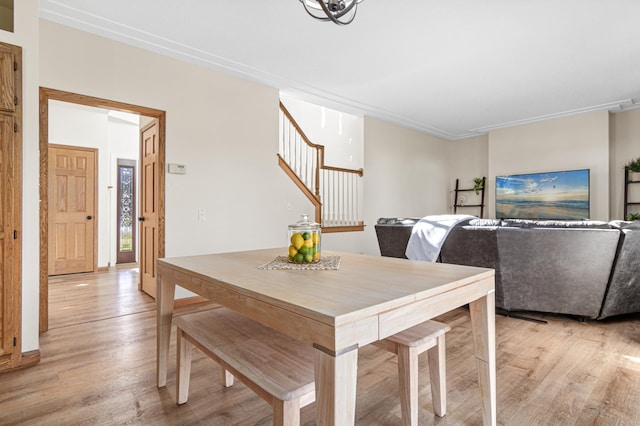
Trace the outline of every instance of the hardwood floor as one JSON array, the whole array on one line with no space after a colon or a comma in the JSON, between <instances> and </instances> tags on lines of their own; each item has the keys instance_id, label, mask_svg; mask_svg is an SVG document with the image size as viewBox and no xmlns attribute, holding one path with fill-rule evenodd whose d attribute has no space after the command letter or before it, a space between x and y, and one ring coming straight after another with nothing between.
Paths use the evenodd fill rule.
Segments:
<instances>
[{"instance_id":1,"label":"hardwood floor","mask_svg":"<svg viewBox=\"0 0 640 426\"><path fill-rule=\"evenodd\" d=\"M99 321L119 316L155 310L155 302L153 298L138 291L139 269L135 264L126 264L101 273L89 273L55 276L49 277L49 301L50 305L49 320L49 328L54 329L84 322Z\"/></svg>"},{"instance_id":2,"label":"hardwood floor","mask_svg":"<svg viewBox=\"0 0 640 426\"><path fill-rule=\"evenodd\" d=\"M42 361L33 368L0 374L0 425L118 425L129 424L158 425L271 425L271 408L240 383L227 390L221 387L219 367L199 352L194 352L189 402L182 406L175 405L175 333L172 340L167 388L157 389L155 383L155 309L152 299L137 291L136 270L115 269L108 273L75 275L61 278L50 286L51 329L40 337ZM532 314L549 322L544 324L500 316L496 316L497 346L497 418L500 425L640 425L640 315L597 322L580 322L568 317ZM420 358L420 425L477 425L482 424L468 309L459 309L437 318L453 328L447 335L447 414L443 419L433 416L425 353ZM360 350L356 415L358 425L401 425L395 356L370 345ZM302 424L313 425L315 403L302 409Z\"/></svg>"}]
</instances>

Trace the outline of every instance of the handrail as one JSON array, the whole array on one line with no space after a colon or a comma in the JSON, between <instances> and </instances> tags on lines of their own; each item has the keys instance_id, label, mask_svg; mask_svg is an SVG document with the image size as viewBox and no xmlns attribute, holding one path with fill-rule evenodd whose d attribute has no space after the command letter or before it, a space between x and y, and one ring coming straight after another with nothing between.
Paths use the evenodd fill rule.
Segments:
<instances>
[{"instance_id":1,"label":"handrail","mask_svg":"<svg viewBox=\"0 0 640 426\"><path fill-rule=\"evenodd\" d=\"M312 192L305 184L281 155L277 153L278 160L281 167L285 172L301 190L304 194L309 200L312 204L320 206L321 204L319 197Z\"/></svg>"},{"instance_id":2,"label":"handrail","mask_svg":"<svg viewBox=\"0 0 640 426\"><path fill-rule=\"evenodd\" d=\"M281 110L298 133L306 144L310 147L316 149L316 164L319 164L314 173L315 175L315 193L316 197L320 198L320 189L319 185L320 177L320 170L324 162L324 146L312 143L289 112L281 101L279 103Z\"/></svg>"},{"instance_id":3,"label":"handrail","mask_svg":"<svg viewBox=\"0 0 640 426\"><path fill-rule=\"evenodd\" d=\"M308 146L315 148L320 148L324 149L325 146L312 143L306 135L299 126L298 124L286 108L282 102L278 102L281 110L289 120L290 122L301 136Z\"/></svg>"},{"instance_id":4,"label":"handrail","mask_svg":"<svg viewBox=\"0 0 640 426\"><path fill-rule=\"evenodd\" d=\"M279 102L280 108L291 124L301 136L303 140L309 147L317 149L322 153L319 156L318 161L319 169L329 170L342 172L349 173L353 173L357 174L362 177L363 175L363 168L358 169L338 168L340 167L329 166L324 164L324 152L325 146L311 142L287 109L282 102Z\"/></svg>"},{"instance_id":5,"label":"handrail","mask_svg":"<svg viewBox=\"0 0 640 426\"><path fill-rule=\"evenodd\" d=\"M322 169L340 172L358 174L361 178L363 175L363 170L362 168L355 170L357 169L349 169L337 167L329 166L321 166Z\"/></svg>"}]
</instances>

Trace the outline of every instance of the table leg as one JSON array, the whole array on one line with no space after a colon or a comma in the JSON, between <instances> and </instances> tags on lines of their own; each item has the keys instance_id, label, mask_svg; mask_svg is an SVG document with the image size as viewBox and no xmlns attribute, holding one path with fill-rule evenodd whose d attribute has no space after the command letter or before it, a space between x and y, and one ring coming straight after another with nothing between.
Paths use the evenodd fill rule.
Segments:
<instances>
[{"instance_id":1,"label":"table leg","mask_svg":"<svg viewBox=\"0 0 640 426\"><path fill-rule=\"evenodd\" d=\"M174 305L175 282L163 280L159 270L157 276L156 308L157 312L157 386L160 387L166 386L167 376L167 366L169 351L171 331L172 317Z\"/></svg>"},{"instance_id":2,"label":"table leg","mask_svg":"<svg viewBox=\"0 0 640 426\"><path fill-rule=\"evenodd\" d=\"M322 347L314 345L315 349L314 361L315 365L316 413L316 420L318 425L353 425L355 421L355 411L357 376L358 346L341 351L336 354Z\"/></svg>"},{"instance_id":3,"label":"table leg","mask_svg":"<svg viewBox=\"0 0 640 426\"><path fill-rule=\"evenodd\" d=\"M470 303L470 314L474 339L475 353L482 401L483 419L483 424L492 426L496 425L496 375L495 334L495 294L493 290L485 296Z\"/></svg>"}]
</instances>

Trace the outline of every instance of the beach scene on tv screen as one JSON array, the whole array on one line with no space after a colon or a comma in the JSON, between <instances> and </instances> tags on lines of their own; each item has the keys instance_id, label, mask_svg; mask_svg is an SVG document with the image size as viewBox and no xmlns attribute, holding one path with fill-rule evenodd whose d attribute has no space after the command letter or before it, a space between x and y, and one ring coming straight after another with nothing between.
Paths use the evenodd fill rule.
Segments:
<instances>
[{"instance_id":1,"label":"beach scene on tv screen","mask_svg":"<svg viewBox=\"0 0 640 426\"><path fill-rule=\"evenodd\" d=\"M579 170L500 176L496 177L496 218L537 219L589 219L589 169Z\"/></svg>"}]
</instances>

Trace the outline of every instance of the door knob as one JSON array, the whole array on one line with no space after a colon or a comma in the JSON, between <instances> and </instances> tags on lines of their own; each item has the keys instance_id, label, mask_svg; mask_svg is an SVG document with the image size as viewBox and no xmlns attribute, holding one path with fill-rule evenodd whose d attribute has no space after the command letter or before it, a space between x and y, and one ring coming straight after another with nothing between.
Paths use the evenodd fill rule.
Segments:
<instances>
[{"instance_id":1,"label":"door knob","mask_svg":"<svg viewBox=\"0 0 640 426\"><path fill-rule=\"evenodd\" d=\"M144 222L145 218L144 220L144 217L140 217L138 218L139 222Z\"/></svg>"},{"instance_id":2,"label":"door knob","mask_svg":"<svg viewBox=\"0 0 640 426\"><path fill-rule=\"evenodd\" d=\"M90 216L89 214L86 218L87 220L91 220L92 218L91 214Z\"/></svg>"}]
</instances>

